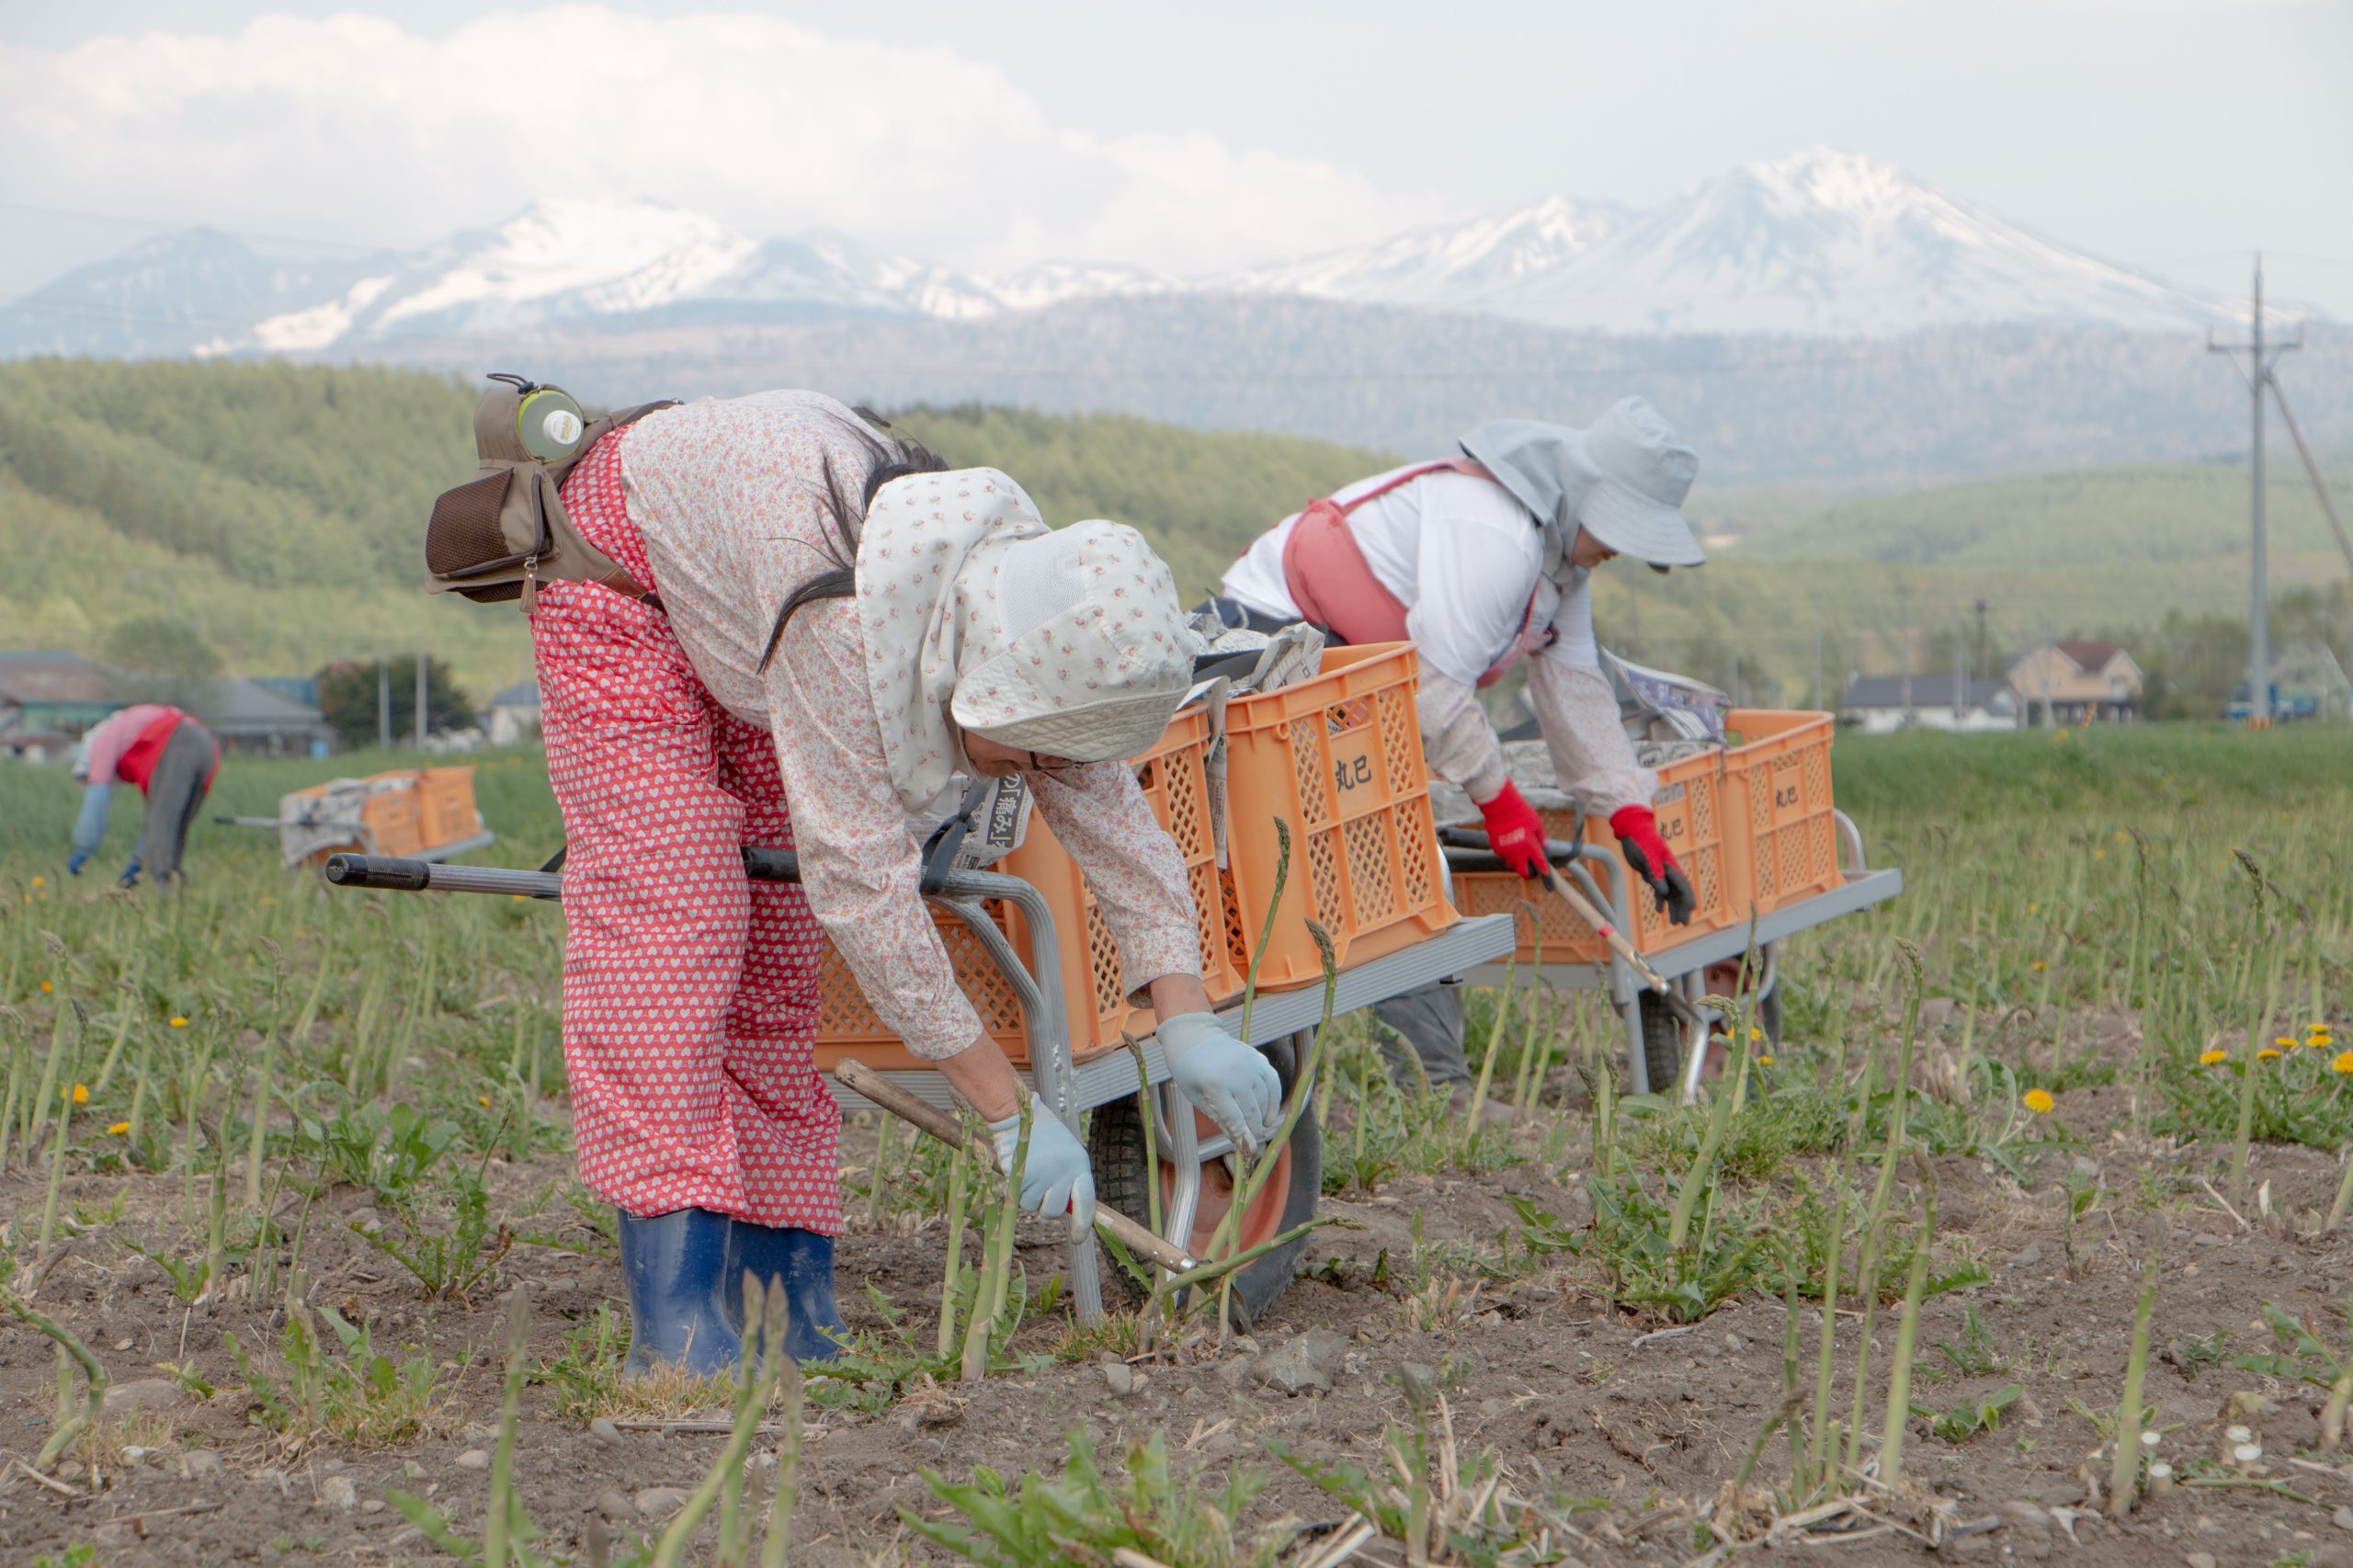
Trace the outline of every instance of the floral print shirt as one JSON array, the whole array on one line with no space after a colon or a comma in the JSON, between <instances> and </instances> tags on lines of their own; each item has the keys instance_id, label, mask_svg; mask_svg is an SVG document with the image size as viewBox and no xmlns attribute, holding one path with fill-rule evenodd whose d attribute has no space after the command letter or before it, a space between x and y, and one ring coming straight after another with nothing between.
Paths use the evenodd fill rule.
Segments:
<instances>
[{"instance_id":1,"label":"floral print shirt","mask_svg":"<svg viewBox=\"0 0 2353 1568\"><path fill-rule=\"evenodd\" d=\"M695 403L651 414L630 428L622 460L630 513L643 541L663 607L707 688L733 714L768 728L776 746L808 901L881 1019L919 1057L943 1060L974 1044L982 1029L919 893L920 851L888 772L855 605L846 598L813 601L794 615L765 672L760 669L778 608L794 587L848 555L829 522L827 467L853 491L870 460L857 439L857 415L832 398L797 391ZM1125 764L1107 763L1027 778L1049 826L1083 871L1120 950L1122 971L1140 988L1157 977L1201 973L1195 911L1181 859Z\"/></svg>"}]
</instances>

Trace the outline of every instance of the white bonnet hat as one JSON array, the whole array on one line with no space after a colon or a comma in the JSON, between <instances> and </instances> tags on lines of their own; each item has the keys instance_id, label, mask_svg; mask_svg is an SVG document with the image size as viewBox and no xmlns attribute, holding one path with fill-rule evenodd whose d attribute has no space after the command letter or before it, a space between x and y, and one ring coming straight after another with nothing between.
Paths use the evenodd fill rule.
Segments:
<instances>
[{"instance_id":1,"label":"white bonnet hat","mask_svg":"<svg viewBox=\"0 0 2353 1568\"><path fill-rule=\"evenodd\" d=\"M1090 520L1017 542L1002 553L995 595L1000 619L998 646L983 662L959 673L950 710L956 724L1002 744L1083 764L1135 756L1158 742L1191 683L1198 641L1188 630L1170 570L1135 529L1111 521Z\"/></svg>"}]
</instances>

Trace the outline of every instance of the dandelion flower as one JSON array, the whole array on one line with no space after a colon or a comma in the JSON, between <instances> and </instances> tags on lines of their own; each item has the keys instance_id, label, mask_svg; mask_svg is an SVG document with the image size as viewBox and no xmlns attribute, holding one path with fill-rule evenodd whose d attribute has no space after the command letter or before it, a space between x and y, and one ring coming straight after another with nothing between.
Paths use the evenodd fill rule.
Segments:
<instances>
[{"instance_id":1,"label":"dandelion flower","mask_svg":"<svg viewBox=\"0 0 2353 1568\"><path fill-rule=\"evenodd\" d=\"M2331 1062L2332 1070L2340 1074L2353 1075L2353 1050L2337 1053Z\"/></svg>"},{"instance_id":2,"label":"dandelion flower","mask_svg":"<svg viewBox=\"0 0 2353 1568\"><path fill-rule=\"evenodd\" d=\"M2218 1064L2228 1061L2228 1051L2219 1048L2211 1048L2201 1053L2198 1060L2200 1064L2209 1066ZM2347 1057L2353 1057L2353 1052L2347 1052Z\"/></svg>"},{"instance_id":3,"label":"dandelion flower","mask_svg":"<svg viewBox=\"0 0 2353 1568\"><path fill-rule=\"evenodd\" d=\"M174 1016L168 1021L170 1028L184 1028L188 1027L189 1020L184 1016Z\"/></svg>"},{"instance_id":4,"label":"dandelion flower","mask_svg":"<svg viewBox=\"0 0 2353 1568\"><path fill-rule=\"evenodd\" d=\"M1764 1031L1758 1027L1752 1025L1748 1030L1748 1039L1752 1043L1761 1040L1765 1038Z\"/></svg>"},{"instance_id":5,"label":"dandelion flower","mask_svg":"<svg viewBox=\"0 0 2353 1568\"><path fill-rule=\"evenodd\" d=\"M2294 1049L2297 1043L2292 1037L2282 1036L2275 1038L2274 1046L2282 1050Z\"/></svg>"},{"instance_id":6,"label":"dandelion flower","mask_svg":"<svg viewBox=\"0 0 2353 1568\"><path fill-rule=\"evenodd\" d=\"M492 1103L486 1095L482 1095L477 1096L480 1106L484 1108L489 1108Z\"/></svg>"},{"instance_id":7,"label":"dandelion flower","mask_svg":"<svg viewBox=\"0 0 2353 1568\"><path fill-rule=\"evenodd\" d=\"M1771 1053L1759 1053L1755 1059L1757 1064L1764 1067L1772 1067L1775 1060Z\"/></svg>"},{"instance_id":8,"label":"dandelion flower","mask_svg":"<svg viewBox=\"0 0 2353 1568\"><path fill-rule=\"evenodd\" d=\"M110 1124L107 1129L108 1134L115 1136L124 1136L129 1132L131 1125L129 1121L125 1120Z\"/></svg>"},{"instance_id":9,"label":"dandelion flower","mask_svg":"<svg viewBox=\"0 0 2353 1568\"><path fill-rule=\"evenodd\" d=\"M2041 972L2046 971L2048 966L2045 960L2037 960L2032 961L2031 968L2035 972Z\"/></svg>"},{"instance_id":10,"label":"dandelion flower","mask_svg":"<svg viewBox=\"0 0 2353 1568\"><path fill-rule=\"evenodd\" d=\"M2035 902L2029 902L2027 907L2029 914L2039 911L2039 903Z\"/></svg>"},{"instance_id":11,"label":"dandelion flower","mask_svg":"<svg viewBox=\"0 0 2353 1568\"><path fill-rule=\"evenodd\" d=\"M2260 1062L2268 1062L2279 1060L2281 1055L2281 1051L2279 1048L2268 1047L2258 1050L2256 1059Z\"/></svg>"},{"instance_id":12,"label":"dandelion flower","mask_svg":"<svg viewBox=\"0 0 2353 1568\"><path fill-rule=\"evenodd\" d=\"M85 1085L76 1083L71 1086L70 1090L65 1091L72 1103L78 1106L87 1103L89 1092Z\"/></svg>"},{"instance_id":13,"label":"dandelion flower","mask_svg":"<svg viewBox=\"0 0 2353 1568\"><path fill-rule=\"evenodd\" d=\"M52 983L45 980L39 983L39 989L40 993L45 994L51 994L53 990Z\"/></svg>"},{"instance_id":14,"label":"dandelion flower","mask_svg":"<svg viewBox=\"0 0 2353 1568\"><path fill-rule=\"evenodd\" d=\"M2098 860L2105 860L2108 851L2104 848L2097 848L2094 852L2094 859Z\"/></svg>"},{"instance_id":15,"label":"dandelion flower","mask_svg":"<svg viewBox=\"0 0 2353 1568\"><path fill-rule=\"evenodd\" d=\"M2021 1096L2021 1102L2025 1108L2037 1115L2048 1115L2055 1108L2054 1098L2047 1090L2038 1087L2028 1091Z\"/></svg>"},{"instance_id":16,"label":"dandelion flower","mask_svg":"<svg viewBox=\"0 0 2353 1568\"><path fill-rule=\"evenodd\" d=\"M43 888L47 885L45 877L37 875L32 878L29 885L33 888L38 889Z\"/></svg>"}]
</instances>

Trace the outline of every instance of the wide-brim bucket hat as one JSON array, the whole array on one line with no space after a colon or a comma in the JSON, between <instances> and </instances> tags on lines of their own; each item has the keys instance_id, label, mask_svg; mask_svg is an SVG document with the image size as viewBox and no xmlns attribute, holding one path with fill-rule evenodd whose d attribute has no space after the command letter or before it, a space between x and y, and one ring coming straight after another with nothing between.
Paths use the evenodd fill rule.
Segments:
<instances>
[{"instance_id":1,"label":"wide-brim bucket hat","mask_svg":"<svg viewBox=\"0 0 2353 1568\"><path fill-rule=\"evenodd\" d=\"M1499 420L1482 425L1462 437L1460 446L1529 508L1539 522L1559 528L1565 551L1579 525L1614 552L1660 567L1703 564L1705 554L1680 510L1697 473L1697 455L1646 400L1630 396L1616 403L1586 430L1532 420Z\"/></svg>"}]
</instances>

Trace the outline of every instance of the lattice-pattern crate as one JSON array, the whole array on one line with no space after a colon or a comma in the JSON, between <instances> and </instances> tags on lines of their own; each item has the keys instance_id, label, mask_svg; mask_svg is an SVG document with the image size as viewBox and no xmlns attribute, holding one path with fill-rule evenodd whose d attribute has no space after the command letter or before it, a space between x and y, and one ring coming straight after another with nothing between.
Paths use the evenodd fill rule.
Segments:
<instances>
[{"instance_id":1,"label":"lattice-pattern crate","mask_svg":"<svg viewBox=\"0 0 2353 1568\"><path fill-rule=\"evenodd\" d=\"M1290 830L1291 862L1257 976L1261 989L1277 990L1321 983L1322 960L1306 924L1312 918L1329 934L1340 966L1360 963L1413 944L1459 918L1444 896L1415 706L1419 667L1411 643L1328 648L1318 677L1277 691L1239 699L1227 709L1229 870L1222 879L1229 961L1243 973L1266 928L1280 853L1277 819Z\"/></svg>"},{"instance_id":2,"label":"lattice-pattern crate","mask_svg":"<svg viewBox=\"0 0 2353 1568\"><path fill-rule=\"evenodd\" d=\"M1131 1006L1115 942L1075 863L1056 841L1041 812L1033 814L1022 845L991 869L1024 878L1038 888L1053 916L1074 1060L1085 1061L1120 1045L1124 1031L1150 1032L1150 1013ZM1206 716L1198 710L1177 714L1159 744L1131 764L1144 798L1183 858L1196 906L1205 987L1214 1002L1238 995L1243 982L1230 961L1204 761L1210 732ZM923 1066L875 1017L829 941L821 962L822 1018L818 1044L819 1067L826 1070L847 1054L877 1068ZM992 1035L1017 1066L1029 1057L1017 1000L969 929L953 915L937 916L960 982ZM993 902L987 907L1026 965L1034 968L1031 929L1017 912Z\"/></svg>"},{"instance_id":3,"label":"lattice-pattern crate","mask_svg":"<svg viewBox=\"0 0 2353 1568\"><path fill-rule=\"evenodd\" d=\"M1746 832L1734 838L1735 907L1744 920L1750 907L1764 914L1842 884L1835 824L1830 754L1836 723L1832 714L1785 710L1734 710L1727 716L1728 730L1741 744L1727 755L1726 801L1728 810L1745 813Z\"/></svg>"},{"instance_id":4,"label":"lattice-pattern crate","mask_svg":"<svg viewBox=\"0 0 2353 1568\"><path fill-rule=\"evenodd\" d=\"M1711 752L1663 767L1653 805L1658 830L1694 886L1695 909L1688 926L1671 926L1646 888L1631 882L1635 915L1625 935L1639 951L1654 951L1746 918L1734 903L1738 885L1726 839L1727 830L1737 825L1724 812L1725 760L1722 753ZM1578 963L1601 961L1607 947L1597 933L1540 884L1525 882L1507 871L1459 873L1454 880L1455 899L1465 915L1504 913L1518 915L1520 962ZM1605 819L1595 816L1586 824L1585 840L1617 859L1620 855ZM1546 809L1539 812L1552 838L1566 840L1574 825L1573 811ZM1541 941L1532 935L1523 901L1534 907ZM1594 867L1595 879L1606 893L1612 886L1607 873Z\"/></svg>"}]
</instances>

